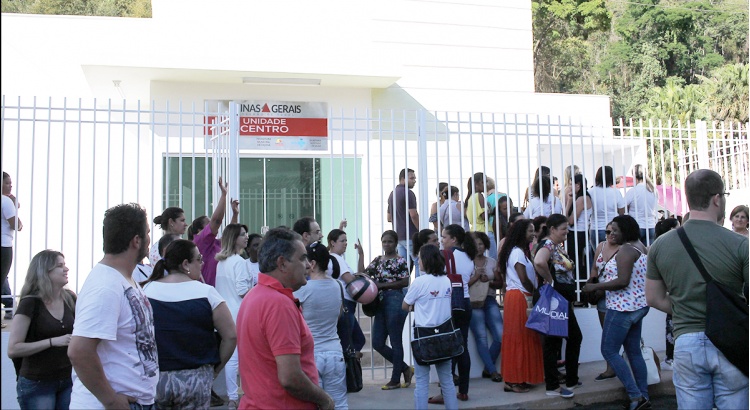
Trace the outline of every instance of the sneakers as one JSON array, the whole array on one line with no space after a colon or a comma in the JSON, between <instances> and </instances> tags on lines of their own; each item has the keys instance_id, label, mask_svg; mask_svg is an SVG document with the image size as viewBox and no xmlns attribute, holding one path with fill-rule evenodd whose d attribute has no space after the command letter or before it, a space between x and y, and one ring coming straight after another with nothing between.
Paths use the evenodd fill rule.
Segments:
<instances>
[{"instance_id":1,"label":"sneakers","mask_svg":"<svg viewBox=\"0 0 750 410\"><path fill-rule=\"evenodd\" d=\"M671 359L666 359L660 363L661 370L673 371L673 360Z\"/></svg>"},{"instance_id":2,"label":"sneakers","mask_svg":"<svg viewBox=\"0 0 750 410\"><path fill-rule=\"evenodd\" d=\"M551 396L559 396L565 398L570 398L574 397L575 394L571 391L565 388L559 387L561 388L559 388L555 390L548 390L546 391L546 395Z\"/></svg>"},{"instance_id":3,"label":"sneakers","mask_svg":"<svg viewBox=\"0 0 750 410\"><path fill-rule=\"evenodd\" d=\"M566 386L566 390L567 389L571 391L576 389L582 387L582 382L578 381L576 385L570 386Z\"/></svg>"},{"instance_id":4,"label":"sneakers","mask_svg":"<svg viewBox=\"0 0 750 410\"><path fill-rule=\"evenodd\" d=\"M235 400L230 400L227 405L227 408L230 410L236 410L238 407L238 402Z\"/></svg>"},{"instance_id":5,"label":"sneakers","mask_svg":"<svg viewBox=\"0 0 750 410\"><path fill-rule=\"evenodd\" d=\"M640 400L636 401L631 401L623 407L625 408L623 409L630 410L648 410L652 409L652 405L650 401L649 400L642 397Z\"/></svg>"},{"instance_id":6,"label":"sneakers","mask_svg":"<svg viewBox=\"0 0 750 410\"><path fill-rule=\"evenodd\" d=\"M602 373L598 375L594 380L598 382L604 381L615 378L616 376L616 374L607 375L604 373Z\"/></svg>"}]
</instances>

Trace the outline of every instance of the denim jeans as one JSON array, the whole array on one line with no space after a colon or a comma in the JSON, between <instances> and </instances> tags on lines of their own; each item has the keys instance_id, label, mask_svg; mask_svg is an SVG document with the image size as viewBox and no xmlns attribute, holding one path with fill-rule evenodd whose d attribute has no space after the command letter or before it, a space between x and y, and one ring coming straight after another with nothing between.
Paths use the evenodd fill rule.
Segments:
<instances>
[{"instance_id":1,"label":"denim jeans","mask_svg":"<svg viewBox=\"0 0 750 410\"><path fill-rule=\"evenodd\" d=\"M441 391L446 409L451 410L458 409L458 403L455 386L453 382L451 370L451 361L447 360L433 365L436 369L440 383ZM415 373L416 385L414 393L415 404L414 407L417 410L428 410L429 380L429 376L430 366L426 366L415 364Z\"/></svg>"},{"instance_id":2,"label":"denim jeans","mask_svg":"<svg viewBox=\"0 0 750 410\"><path fill-rule=\"evenodd\" d=\"M673 372L673 380L676 392L678 407L688 409L709 409L714 406L720 409L748 409L748 377L728 361L725 357L702 332L681 334L675 341Z\"/></svg>"},{"instance_id":3,"label":"denim jeans","mask_svg":"<svg viewBox=\"0 0 750 410\"><path fill-rule=\"evenodd\" d=\"M71 377L61 380L31 380L19 375L16 385L18 403L21 409L68 409L71 401L72 381Z\"/></svg>"},{"instance_id":4,"label":"denim jeans","mask_svg":"<svg viewBox=\"0 0 750 410\"><path fill-rule=\"evenodd\" d=\"M319 376L319 386L330 395L335 404L335 409L348 409L347 395L346 372L346 364L342 352L338 351L324 351L314 353L316 365Z\"/></svg>"},{"instance_id":5,"label":"denim jeans","mask_svg":"<svg viewBox=\"0 0 750 410\"><path fill-rule=\"evenodd\" d=\"M399 255L411 263L415 262L413 256L407 254L413 251L413 245L411 240L398 240L397 251ZM414 235L414 232L410 232L410 234ZM406 250L408 246L408 251Z\"/></svg>"},{"instance_id":6,"label":"denim jeans","mask_svg":"<svg viewBox=\"0 0 750 410\"><path fill-rule=\"evenodd\" d=\"M503 319L497 303L493 297L488 296L485 301L483 308L477 309L472 309L472 316L470 324L470 328L475 339L477 350L484 364L484 370L490 373L497 372L497 360L500 354L503 329ZM488 328L492 336L493 342L488 349L487 334Z\"/></svg>"},{"instance_id":7,"label":"denim jeans","mask_svg":"<svg viewBox=\"0 0 750 410\"><path fill-rule=\"evenodd\" d=\"M649 246L654 242L655 236L655 228L650 228L648 229L640 229L640 240L644 245L645 246ZM648 240L647 237L647 233L648 235Z\"/></svg>"},{"instance_id":8,"label":"denim jeans","mask_svg":"<svg viewBox=\"0 0 750 410\"><path fill-rule=\"evenodd\" d=\"M488 250L489 254L489 258L490 257L496 260L498 259L498 254L497 245L494 232L487 232L490 242L490 246Z\"/></svg>"},{"instance_id":9,"label":"denim jeans","mask_svg":"<svg viewBox=\"0 0 750 410\"><path fill-rule=\"evenodd\" d=\"M339 317L339 321L337 325L337 331L343 351L347 351L350 345L358 352L363 348L366 342L365 337L355 316L357 306L356 302L344 300L344 305L348 312Z\"/></svg>"},{"instance_id":10,"label":"denim jeans","mask_svg":"<svg viewBox=\"0 0 750 410\"><path fill-rule=\"evenodd\" d=\"M619 311L608 309L604 320L601 343L601 353L624 386L631 401L642 397L648 399L647 368L642 354L641 345L642 321L648 312L650 307L646 306L635 311ZM630 365L629 369L625 360L619 353L620 347L624 347Z\"/></svg>"},{"instance_id":11,"label":"denim jeans","mask_svg":"<svg viewBox=\"0 0 750 410\"><path fill-rule=\"evenodd\" d=\"M137 403L129 403L129 406L130 410L156 410L156 405L154 404L144 405Z\"/></svg>"},{"instance_id":12,"label":"denim jeans","mask_svg":"<svg viewBox=\"0 0 750 410\"><path fill-rule=\"evenodd\" d=\"M472 311L471 307L470 298L464 298L464 303L466 314L459 320L454 319L454 326L458 326L461 333L463 341L464 353L459 356L452 359L452 368L458 368L458 375L459 379L458 388L458 393L468 394L471 363L470 353L467 345L472 315L471 312Z\"/></svg>"},{"instance_id":13,"label":"denim jeans","mask_svg":"<svg viewBox=\"0 0 750 410\"><path fill-rule=\"evenodd\" d=\"M401 374L408 365L403 360L404 352L402 340L403 327L408 313L401 308L404 297L404 295L400 288L397 290L387 290L383 292L383 296L372 324L372 347L387 360L393 364L391 383L400 382ZM390 347L386 345L386 338L390 338Z\"/></svg>"}]
</instances>

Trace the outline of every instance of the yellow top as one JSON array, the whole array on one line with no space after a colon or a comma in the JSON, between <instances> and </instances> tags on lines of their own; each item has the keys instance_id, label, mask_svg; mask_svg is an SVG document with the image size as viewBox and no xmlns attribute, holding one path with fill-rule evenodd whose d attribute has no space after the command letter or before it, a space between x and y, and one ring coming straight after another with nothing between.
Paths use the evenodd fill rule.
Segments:
<instances>
[{"instance_id":1,"label":"yellow top","mask_svg":"<svg viewBox=\"0 0 750 410\"><path fill-rule=\"evenodd\" d=\"M480 206L479 201L479 197L480 193L475 193L469 198L468 205L466 212L466 215L472 227L471 231L486 232L493 232L492 226L485 226L485 215L481 215L485 212L485 208Z\"/></svg>"}]
</instances>

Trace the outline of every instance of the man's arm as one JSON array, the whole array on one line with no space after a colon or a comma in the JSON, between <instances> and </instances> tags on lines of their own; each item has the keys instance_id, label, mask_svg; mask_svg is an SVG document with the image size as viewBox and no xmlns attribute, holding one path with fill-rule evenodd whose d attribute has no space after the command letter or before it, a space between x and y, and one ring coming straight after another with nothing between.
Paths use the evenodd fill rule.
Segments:
<instances>
[{"instance_id":1,"label":"man's arm","mask_svg":"<svg viewBox=\"0 0 750 410\"><path fill-rule=\"evenodd\" d=\"M416 209L410 209L409 212L409 216L410 214L411 221L418 230L420 226L419 222L419 218L418 213Z\"/></svg>"},{"instance_id":2,"label":"man's arm","mask_svg":"<svg viewBox=\"0 0 750 410\"><path fill-rule=\"evenodd\" d=\"M99 357L97 353L97 347L102 339L94 339L78 336L73 336L68 347L68 356L78 377L86 388L104 405L105 409L125 409L129 408L129 402L135 400L123 394L120 394L114 391L105 374Z\"/></svg>"},{"instance_id":3,"label":"man's arm","mask_svg":"<svg viewBox=\"0 0 750 410\"><path fill-rule=\"evenodd\" d=\"M292 354L275 356L277 367L277 375L280 383L287 392L294 397L302 401L315 403L321 409L333 409L335 404L332 398L322 389L317 385L313 383L301 369L300 356Z\"/></svg>"},{"instance_id":4,"label":"man's arm","mask_svg":"<svg viewBox=\"0 0 750 410\"><path fill-rule=\"evenodd\" d=\"M648 305L668 314L672 314L672 306L671 301L668 295L666 286L663 280L646 279L646 286L645 290L647 303Z\"/></svg>"}]
</instances>

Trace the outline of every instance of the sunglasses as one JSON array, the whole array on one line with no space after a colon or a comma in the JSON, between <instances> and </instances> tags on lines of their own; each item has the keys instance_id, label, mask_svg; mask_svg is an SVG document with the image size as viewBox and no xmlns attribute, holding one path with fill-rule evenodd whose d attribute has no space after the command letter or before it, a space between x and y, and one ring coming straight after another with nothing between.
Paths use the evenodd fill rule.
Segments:
<instances>
[{"instance_id":1,"label":"sunglasses","mask_svg":"<svg viewBox=\"0 0 750 410\"><path fill-rule=\"evenodd\" d=\"M609 230L605 230L605 234L608 235L610 235L614 233L613 231Z\"/></svg>"}]
</instances>

